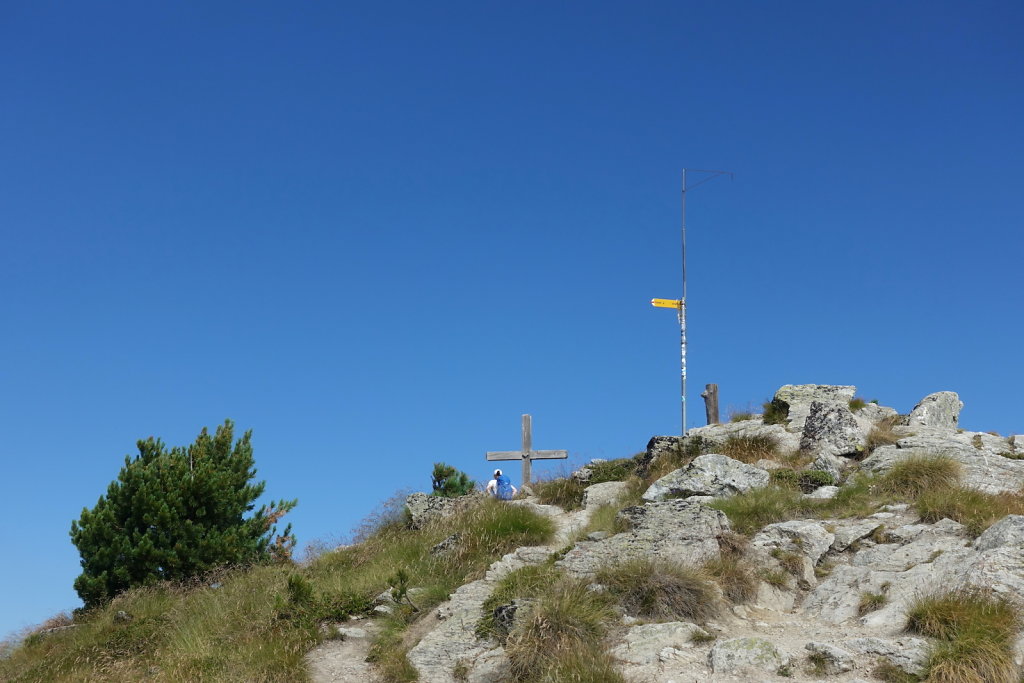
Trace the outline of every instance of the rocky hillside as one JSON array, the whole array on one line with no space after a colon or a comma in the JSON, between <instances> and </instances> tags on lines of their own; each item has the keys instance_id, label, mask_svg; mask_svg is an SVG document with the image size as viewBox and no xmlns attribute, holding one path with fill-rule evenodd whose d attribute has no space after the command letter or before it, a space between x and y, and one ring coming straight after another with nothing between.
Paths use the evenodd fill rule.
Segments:
<instances>
[{"instance_id":1,"label":"rocky hillside","mask_svg":"<svg viewBox=\"0 0 1024 683\"><path fill-rule=\"evenodd\" d=\"M620 480L589 483L603 464L598 461L573 474L563 486L583 492L577 511L547 505L546 483L515 504L530 507L556 521L558 537L548 545L519 548L492 565L484 577L462 586L439 606L412 623L400 641L414 677L433 683L569 679L555 649L573 650L575 632L552 616L550 585L576 581L613 616L590 636L594 662L579 664L577 680L672 681L876 680L1019 681L1024 648L1018 608L1024 595L1024 515L1024 502L1018 495L1024 485L1024 438L958 430L961 403L952 391L928 395L908 414L856 399L854 386L782 386L763 414L691 430L685 437L654 437ZM336 625L349 637L324 643L309 656L314 680L383 680L363 659L373 635L374 616ZM417 493L408 502L415 523L443 517L473 501L436 499ZM642 596L620 579L626 566L641 568L634 581L649 585ZM545 654L524 650L551 642L551 662L536 664ZM383 615L396 608L386 592L375 609ZM651 581L651 576L679 576L680 567L692 578ZM439 553L458 548L459 535L452 535Z\"/></svg>"}]
</instances>

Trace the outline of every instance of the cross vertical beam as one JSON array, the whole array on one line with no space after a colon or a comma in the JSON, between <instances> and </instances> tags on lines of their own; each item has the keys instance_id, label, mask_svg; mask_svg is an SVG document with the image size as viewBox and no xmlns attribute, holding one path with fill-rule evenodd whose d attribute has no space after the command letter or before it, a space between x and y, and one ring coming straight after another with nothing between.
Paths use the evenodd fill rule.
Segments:
<instances>
[{"instance_id":1,"label":"cross vertical beam","mask_svg":"<svg viewBox=\"0 0 1024 683\"><path fill-rule=\"evenodd\" d=\"M522 484L527 485L531 482L532 472L532 461L542 459L563 459L568 457L568 452L564 450L533 450L532 445L532 419L530 414L522 414L522 446L520 451L486 451L486 457L487 461L511 460L522 460Z\"/></svg>"}]
</instances>

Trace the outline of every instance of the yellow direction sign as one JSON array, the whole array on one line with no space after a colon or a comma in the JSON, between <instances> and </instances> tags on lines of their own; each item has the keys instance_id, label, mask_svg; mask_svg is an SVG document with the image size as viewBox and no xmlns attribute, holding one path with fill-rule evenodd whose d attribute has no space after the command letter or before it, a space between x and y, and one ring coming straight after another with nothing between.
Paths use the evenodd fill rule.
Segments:
<instances>
[{"instance_id":1,"label":"yellow direction sign","mask_svg":"<svg viewBox=\"0 0 1024 683\"><path fill-rule=\"evenodd\" d=\"M671 308L678 309L682 307L683 301L681 300L674 300L654 298L651 301L652 306L656 307Z\"/></svg>"}]
</instances>

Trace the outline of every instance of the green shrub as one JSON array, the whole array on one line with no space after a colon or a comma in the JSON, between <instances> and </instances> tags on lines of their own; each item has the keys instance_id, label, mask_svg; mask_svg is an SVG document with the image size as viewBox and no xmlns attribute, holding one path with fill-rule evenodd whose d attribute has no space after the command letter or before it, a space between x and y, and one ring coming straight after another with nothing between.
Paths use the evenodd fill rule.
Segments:
<instances>
[{"instance_id":1,"label":"green shrub","mask_svg":"<svg viewBox=\"0 0 1024 683\"><path fill-rule=\"evenodd\" d=\"M912 455L897 463L878 480L877 487L882 492L903 499L915 499L926 491L949 488L958 482L961 471L961 464L946 456Z\"/></svg>"},{"instance_id":2,"label":"green shrub","mask_svg":"<svg viewBox=\"0 0 1024 683\"><path fill-rule=\"evenodd\" d=\"M476 484L466 473L459 470L442 462L434 463L431 480L433 491L432 495L451 498L465 495L473 491Z\"/></svg>"},{"instance_id":3,"label":"green shrub","mask_svg":"<svg viewBox=\"0 0 1024 683\"><path fill-rule=\"evenodd\" d=\"M856 412L862 409L866 406L868 402L861 397L855 397L849 401L848 405L850 412Z\"/></svg>"},{"instance_id":4,"label":"green shrub","mask_svg":"<svg viewBox=\"0 0 1024 683\"><path fill-rule=\"evenodd\" d=\"M762 406L763 410L762 417L763 423L767 425L776 424L785 424L788 420L789 406L783 402L773 399L771 401L765 402Z\"/></svg>"},{"instance_id":5,"label":"green shrub","mask_svg":"<svg viewBox=\"0 0 1024 683\"><path fill-rule=\"evenodd\" d=\"M705 572L667 561L644 558L629 561L599 570L595 580L608 588L609 592L617 598L627 614L643 618L683 620L703 623L717 615L720 607L713 584Z\"/></svg>"}]
</instances>

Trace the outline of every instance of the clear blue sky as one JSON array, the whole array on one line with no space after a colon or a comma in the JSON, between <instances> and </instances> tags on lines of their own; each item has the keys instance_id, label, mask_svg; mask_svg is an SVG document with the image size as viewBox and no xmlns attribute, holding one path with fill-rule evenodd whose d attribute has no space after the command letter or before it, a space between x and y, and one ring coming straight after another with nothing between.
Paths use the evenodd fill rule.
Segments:
<instances>
[{"instance_id":1,"label":"clear blue sky","mask_svg":"<svg viewBox=\"0 0 1024 683\"><path fill-rule=\"evenodd\" d=\"M569 448L573 462L632 455L654 434L679 433L678 338L674 312L650 308L649 298L680 296L679 175L683 166L735 171L689 193L690 426L700 424L702 385L717 381L725 408L758 404L785 383L843 383L904 412L929 392L955 389L966 403L961 424L969 429L1024 432L1022 225L1024 221L1024 6L1020 2L928 3L473 2L445 3L6 3L0 14L0 358L0 449L4 514L0 634L80 604L70 586L79 569L69 523L102 494L139 438L154 435L179 445L228 418L254 432L255 458L269 498L299 498L291 518L301 542L341 536L397 488L428 488L432 462L445 461L486 479L485 450L517 448L521 413L534 414L535 448Z\"/></svg>"}]
</instances>

